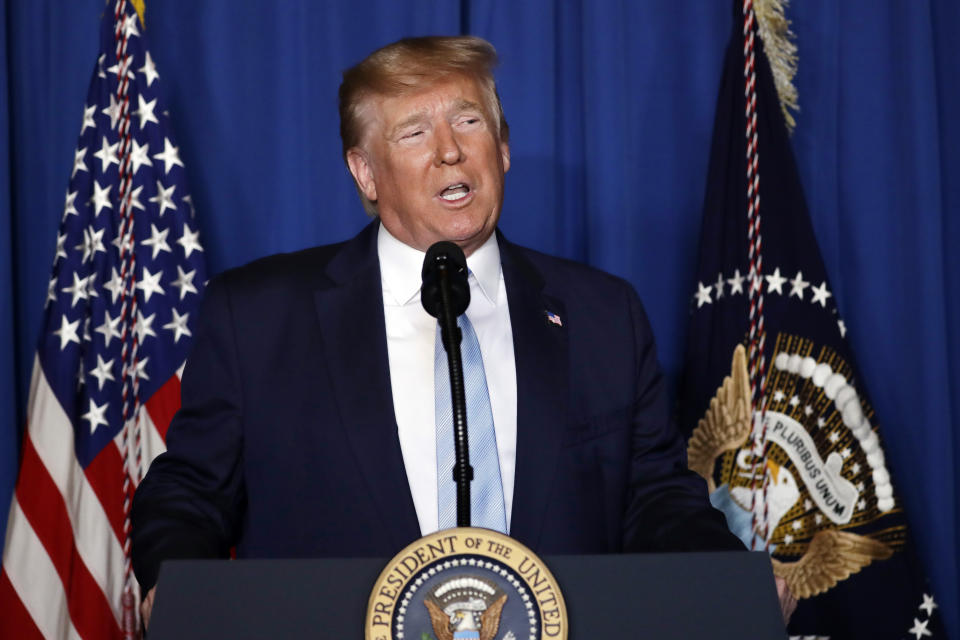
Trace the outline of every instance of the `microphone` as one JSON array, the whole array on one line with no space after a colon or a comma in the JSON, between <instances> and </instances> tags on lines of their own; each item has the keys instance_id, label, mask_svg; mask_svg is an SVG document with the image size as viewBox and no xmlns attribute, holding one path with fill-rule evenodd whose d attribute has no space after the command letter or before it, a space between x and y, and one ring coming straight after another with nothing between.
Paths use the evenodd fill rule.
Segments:
<instances>
[{"instance_id":1,"label":"microphone","mask_svg":"<svg viewBox=\"0 0 960 640\"><path fill-rule=\"evenodd\" d=\"M421 302L425 310L432 316L437 318L441 329L441 340L447 355L451 389L453 416L455 459L453 478L457 485L457 527L470 527L470 483L473 478L473 470L469 462L466 406L461 351L462 334L457 324L457 318L466 311L470 301L470 292L466 259L462 250L454 243L447 241L434 243L427 251L422 270Z\"/></svg>"},{"instance_id":2,"label":"microphone","mask_svg":"<svg viewBox=\"0 0 960 640\"><path fill-rule=\"evenodd\" d=\"M458 245L448 241L441 241L432 245L426 253L422 271L421 301L425 309L430 315L439 319L442 307L441 284L442 272L446 272L449 284L451 311L455 318L465 312L470 303L470 293L465 255Z\"/></svg>"}]
</instances>

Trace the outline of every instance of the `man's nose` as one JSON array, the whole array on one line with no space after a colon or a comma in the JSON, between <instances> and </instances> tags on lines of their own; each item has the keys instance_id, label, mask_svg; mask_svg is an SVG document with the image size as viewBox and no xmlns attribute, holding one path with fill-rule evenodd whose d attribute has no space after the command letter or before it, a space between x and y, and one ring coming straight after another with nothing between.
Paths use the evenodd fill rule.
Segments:
<instances>
[{"instance_id":1,"label":"man's nose","mask_svg":"<svg viewBox=\"0 0 960 640\"><path fill-rule=\"evenodd\" d=\"M435 140L436 144L435 163L438 166L445 164L449 165L459 163L463 158L463 154L454 132L451 126L448 125L439 127L436 131L436 136Z\"/></svg>"}]
</instances>

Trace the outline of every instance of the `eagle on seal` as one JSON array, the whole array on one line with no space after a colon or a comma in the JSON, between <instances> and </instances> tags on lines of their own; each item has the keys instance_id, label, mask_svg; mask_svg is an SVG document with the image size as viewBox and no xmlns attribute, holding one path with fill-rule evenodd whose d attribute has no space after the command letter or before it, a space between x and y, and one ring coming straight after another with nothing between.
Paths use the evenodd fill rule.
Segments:
<instances>
[{"instance_id":1,"label":"eagle on seal","mask_svg":"<svg viewBox=\"0 0 960 640\"><path fill-rule=\"evenodd\" d=\"M738 450L746 444L751 433L752 419L750 386L744 346L738 344L733 355L730 375L725 378L688 441L688 467L704 478L712 495L719 490L713 477L716 459L725 452ZM889 558L894 550L883 541L841 530L821 530L812 537L803 556L795 562L786 562L771 558L775 575L784 578L792 593L799 599L809 598L825 592L876 560ZM729 521L737 515L725 513Z\"/></svg>"},{"instance_id":2,"label":"eagle on seal","mask_svg":"<svg viewBox=\"0 0 960 640\"><path fill-rule=\"evenodd\" d=\"M442 584L423 600L429 613L432 626L438 640L493 640L499 628L502 611L508 596L494 584L479 577L460 577Z\"/></svg>"}]
</instances>

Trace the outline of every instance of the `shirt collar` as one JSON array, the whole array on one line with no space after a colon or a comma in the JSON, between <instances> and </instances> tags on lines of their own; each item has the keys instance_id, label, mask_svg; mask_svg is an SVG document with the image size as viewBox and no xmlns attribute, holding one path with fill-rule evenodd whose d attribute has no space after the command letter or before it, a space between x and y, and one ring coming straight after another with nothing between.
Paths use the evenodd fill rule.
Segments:
<instances>
[{"instance_id":1,"label":"shirt collar","mask_svg":"<svg viewBox=\"0 0 960 640\"><path fill-rule=\"evenodd\" d=\"M377 247L380 264L382 287L385 301L398 306L404 306L419 300L419 295L422 282L421 275L425 253L405 244L393 236L381 222L378 233ZM467 260L468 269L485 297L493 304L497 304L501 271L500 254L495 232Z\"/></svg>"}]
</instances>

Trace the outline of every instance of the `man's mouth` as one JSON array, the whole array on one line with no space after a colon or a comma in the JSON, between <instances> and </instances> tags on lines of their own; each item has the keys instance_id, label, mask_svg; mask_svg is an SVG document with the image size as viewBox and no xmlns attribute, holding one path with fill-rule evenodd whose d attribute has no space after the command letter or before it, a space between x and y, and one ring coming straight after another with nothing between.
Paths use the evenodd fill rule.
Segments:
<instances>
[{"instance_id":1,"label":"man's mouth","mask_svg":"<svg viewBox=\"0 0 960 640\"><path fill-rule=\"evenodd\" d=\"M439 192L438 196L443 200L451 202L458 201L466 197L471 191L469 186L464 183L456 183L448 186Z\"/></svg>"}]
</instances>

